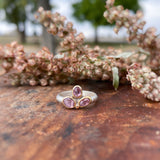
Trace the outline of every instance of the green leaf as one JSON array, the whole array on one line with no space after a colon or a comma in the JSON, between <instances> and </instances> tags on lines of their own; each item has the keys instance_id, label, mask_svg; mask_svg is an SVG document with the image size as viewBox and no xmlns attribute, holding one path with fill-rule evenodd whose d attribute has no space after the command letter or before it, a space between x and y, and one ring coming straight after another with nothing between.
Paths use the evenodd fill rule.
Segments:
<instances>
[{"instance_id":1,"label":"green leaf","mask_svg":"<svg viewBox=\"0 0 160 160\"><path fill-rule=\"evenodd\" d=\"M117 58L128 58L135 53L132 52L124 52L118 55L113 56L115 55L112 56L108 56L110 57Z\"/></svg>"},{"instance_id":2,"label":"green leaf","mask_svg":"<svg viewBox=\"0 0 160 160\"><path fill-rule=\"evenodd\" d=\"M112 70L113 81L113 85L115 89L116 91L119 85L119 79L118 68L117 67L113 67Z\"/></svg>"}]
</instances>

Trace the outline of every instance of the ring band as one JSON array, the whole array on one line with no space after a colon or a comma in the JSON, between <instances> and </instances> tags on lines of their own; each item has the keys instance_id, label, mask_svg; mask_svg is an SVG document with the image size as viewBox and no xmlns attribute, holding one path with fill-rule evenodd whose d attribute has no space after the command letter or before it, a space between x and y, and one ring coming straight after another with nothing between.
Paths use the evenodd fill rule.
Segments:
<instances>
[{"instance_id":1,"label":"ring band","mask_svg":"<svg viewBox=\"0 0 160 160\"><path fill-rule=\"evenodd\" d=\"M82 108L88 106L92 104L96 101L98 97L96 93L90 91L82 90L80 86L76 85L74 88L73 86L73 90L65 91L64 91L60 93L56 96L56 100L61 103L67 108Z\"/></svg>"}]
</instances>

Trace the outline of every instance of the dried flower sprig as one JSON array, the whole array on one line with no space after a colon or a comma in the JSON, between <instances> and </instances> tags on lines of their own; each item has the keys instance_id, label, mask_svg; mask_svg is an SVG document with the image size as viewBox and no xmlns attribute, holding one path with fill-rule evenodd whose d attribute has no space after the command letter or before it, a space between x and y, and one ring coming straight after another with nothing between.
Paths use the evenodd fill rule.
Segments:
<instances>
[{"instance_id":1,"label":"dried flower sprig","mask_svg":"<svg viewBox=\"0 0 160 160\"><path fill-rule=\"evenodd\" d=\"M144 95L145 97L154 101L160 101L160 77L157 76L160 74L160 44L159 46L160 38L156 34L156 30L154 27L148 28L145 32L144 30L144 26L146 22L142 20L143 15L141 11L137 11L136 15L132 13L128 10L124 10L123 6L119 5L120 6L113 6L115 1L116 0L110 0L106 1L106 11L104 12L104 16L107 20L107 21L111 23L116 22L116 26L114 30L117 34L122 27L127 28L127 32L129 36L127 41L137 40L137 45L141 48L133 58L129 60L133 62L137 62L140 64L136 64L130 65L132 66L128 68L128 73L127 78L131 83L132 87L140 91L140 93ZM140 61L140 57L142 53L143 55L143 59L144 60ZM158 75L155 74L157 73Z\"/></svg>"},{"instance_id":2,"label":"dried flower sprig","mask_svg":"<svg viewBox=\"0 0 160 160\"><path fill-rule=\"evenodd\" d=\"M142 67L141 65L137 64L133 64L128 68L128 72L127 79L130 81L133 88L139 90L141 94L142 94L147 98L154 101L160 101L160 75L159 77L153 72L152 72L150 68L146 66Z\"/></svg>"},{"instance_id":3,"label":"dried flower sprig","mask_svg":"<svg viewBox=\"0 0 160 160\"><path fill-rule=\"evenodd\" d=\"M112 49L104 50L97 46L94 49L84 45L84 35L81 33L77 34L77 30L73 29L73 24L70 22L66 22L66 17L62 16L58 13L51 13L50 11L46 11L41 7L40 7L36 16L37 19L46 27L47 31L55 36L58 36L62 40L60 44L62 49L64 50L60 51L66 54L65 55L71 56L75 58L76 60L76 57L80 65L78 70L86 76L84 78L91 79L112 80L113 78L113 73L111 73L107 74L105 70L104 64L106 65L109 63L111 67L109 67L113 72L112 67L116 66L117 67L119 68L119 72L120 80L125 79L125 72L127 67L131 62L127 61L127 59L122 56L118 55L122 52L121 51ZM79 76L83 79L84 77L85 76ZM84 70L80 69L82 68L87 68ZM110 63L111 59L114 62ZM89 64L85 63L87 62L91 62ZM99 66L95 66L96 63ZM123 69L123 74L122 73L121 69L122 71ZM123 75L123 78L121 78L122 76Z\"/></svg>"},{"instance_id":4,"label":"dried flower sprig","mask_svg":"<svg viewBox=\"0 0 160 160\"><path fill-rule=\"evenodd\" d=\"M6 72L10 72L10 76L13 80L12 84L17 85L29 84L33 86L34 85L41 85L43 86L55 84L56 82L60 82L65 83L71 80L71 79L76 80L88 79L99 80L113 80L113 67L118 69L118 73L117 73L120 78L120 80L124 80L126 74L126 70L128 65L122 57L122 59L118 58L110 57L105 56L104 50L97 47L91 49L86 46L84 47L86 54L75 57L64 53L60 53L54 56L50 53L48 49L44 47L44 48L37 53L32 53L28 55L25 52L23 46L16 43L17 42L13 42L4 46L0 46L0 58L2 65ZM119 53L112 49L109 49L108 52L114 52ZM118 81L114 86L117 86Z\"/></svg>"},{"instance_id":5,"label":"dried flower sprig","mask_svg":"<svg viewBox=\"0 0 160 160\"><path fill-rule=\"evenodd\" d=\"M69 53L73 53L73 50L75 53L73 54L79 54L83 52L84 52L83 49L82 45L84 41L84 37L83 33L79 33L78 35L76 29L73 28L73 26L72 22L66 22L66 17L64 16L62 16L58 13L57 12L53 14L51 11L45 11L41 6L38 10L38 12L35 17L37 18L39 22L43 24L46 28L48 32L62 39L62 40L60 43L61 48L64 49L60 52L65 52L67 51Z\"/></svg>"},{"instance_id":6,"label":"dried flower sprig","mask_svg":"<svg viewBox=\"0 0 160 160\"><path fill-rule=\"evenodd\" d=\"M143 15L141 11L137 11L137 13L136 14L132 14L128 9L124 9L123 6L119 5L120 6L113 6L115 0L110 0L106 1L106 11L104 12L104 16L107 20L107 21L111 23L116 22L116 26L114 29L115 33L118 33L121 27L122 28L123 27L127 29L127 32L129 36L128 39L128 41L137 40L139 48L140 46L146 54L150 53L150 62L149 64L151 68L157 70L158 67L159 69L160 63L160 38L156 34L156 30L154 27L148 28L145 32L144 29L144 25L147 23L143 20L142 19Z\"/></svg>"},{"instance_id":7,"label":"dried flower sprig","mask_svg":"<svg viewBox=\"0 0 160 160\"><path fill-rule=\"evenodd\" d=\"M107 51L97 46L92 48L84 44L84 35L81 33L77 34L72 23L66 21L66 17L62 16L58 13L53 14L49 11L44 11L43 8L40 8L36 17L47 29L48 32L59 37L61 39L60 46L61 49L59 53L55 55L51 54L47 48L45 47L37 53L26 54L22 45L20 45L15 42L0 47L0 59L2 66L8 74L9 73L14 85L21 85L25 84L46 86L47 85L52 85L58 82L64 83L73 80L91 79L94 80L109 80L113 81L113 85L117 90L120 81L122 82L126 80L127 69L128 67L128 73L127 77L133 87L139 90L146 97L155 101L160 101L159 92L160 94L159 86L159 77L147 67L139 67L142 65L133 65L129 67L134 61L143 64L149 63L148 59L150 58L150 66L154 69L160 65L159 61L155 59L159 55L158 48L154 49L150 47L158 41L153 31L154 30L149 30L144 33L139 33L138 31L143 29L145 23L140 20L141 15L138 11L136 15L131 17L128 11L119 6L117 7L113 7L114 0L109 0L106 4L107 11L104 15L110 22L117 21L116 24L119 28L124 26L128 29L129 35L129 40L137 39L142 49L135 54L131 53L121 53L121 51L109 47ZM147 37L152 42L145 42ZM143 55L143 59L139 58L142 53ZM132 24L131 28L128 24ZM134 37L132 33L136 34ZM144 55L146 56L144 60Z\"/></svg>"}]
</instances>

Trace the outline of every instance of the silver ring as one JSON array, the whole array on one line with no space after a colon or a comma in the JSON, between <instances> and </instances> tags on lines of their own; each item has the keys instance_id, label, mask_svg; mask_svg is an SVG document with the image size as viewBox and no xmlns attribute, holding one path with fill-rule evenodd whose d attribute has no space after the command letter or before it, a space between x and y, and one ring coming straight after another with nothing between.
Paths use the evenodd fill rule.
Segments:
<instances>
[{"instance_id":1,"label":"silver ring","mask_svg":"<svg viewBox=\"0 0 160 160\"><path fill-rule=\"evenodd\" d=\"M56 96L56 100L64 105L64 107L71 109L74 108L79 109L77 108L82 108L92 105L90 104L94 104L98 98L97 94L93 92L89 91L83 90L82 89L79 85L75 85L77 86L74 86L72 90L66 91L64 91L60 93Z\"/></svg>"}]
</instances>

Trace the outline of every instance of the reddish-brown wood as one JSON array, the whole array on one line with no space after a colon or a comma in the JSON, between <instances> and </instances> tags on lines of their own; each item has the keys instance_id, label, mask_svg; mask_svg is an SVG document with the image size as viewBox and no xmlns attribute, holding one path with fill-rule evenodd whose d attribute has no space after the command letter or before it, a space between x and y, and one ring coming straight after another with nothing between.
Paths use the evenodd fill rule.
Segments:
<instances>
[{"instance_id":1,"label":"reddish-brown wood","mask_svg":"<svg viewBox=\"0 0 160 160\"><path fill-rule=\"evenodd\" d=\"M89 108L77 110L68 110L56 102L56 94L62 91L72 89L73 85L57 85L53 87L32 87L28 86L14 87L7 85L0 84L0 159L3 160L85 160L160 160L160 103L155 103L145 99L136 91L131 90L130 85L121 85L117 93L113 89L111 83L103 82L94 82L90 81L81 83L82 89L94 91L98 94L99 98L95 106Z\"/></svg>"}]
</instances>

